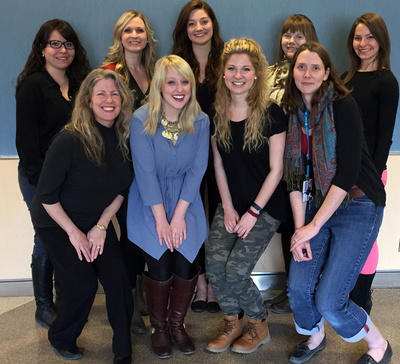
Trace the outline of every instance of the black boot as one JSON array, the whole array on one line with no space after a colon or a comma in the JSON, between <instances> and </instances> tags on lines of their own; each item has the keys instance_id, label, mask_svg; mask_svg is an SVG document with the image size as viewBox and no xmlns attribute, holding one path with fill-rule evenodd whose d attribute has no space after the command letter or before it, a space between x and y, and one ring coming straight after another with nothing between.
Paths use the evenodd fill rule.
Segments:
<instances>
[{"instance_id":1,"label":"black boot","mask_svg":"<svg viewBox=\"0 0 400 364\"><path fill-rule=\"evenodd\" d=\"M137 295L137 291L134 289L132 290L134 301L134 309L132 319L131 329L132 333L142 335L146 333L146 327L141 315L137 301L138 301Z\"/></svg>"},{"instance_id":2,"label":"black boot","mask_svg":"<svg viewBox=\"0 0 400 364\"><path fill-rule=\"evenodd\" d=\"M32 269L32 280L36 306L35 319L37 324L47 329L49 328L56 318L56 314L53 301L53 267L48 257L38 256L32 256L31 271Z\"/></svg>"}]
</instances>

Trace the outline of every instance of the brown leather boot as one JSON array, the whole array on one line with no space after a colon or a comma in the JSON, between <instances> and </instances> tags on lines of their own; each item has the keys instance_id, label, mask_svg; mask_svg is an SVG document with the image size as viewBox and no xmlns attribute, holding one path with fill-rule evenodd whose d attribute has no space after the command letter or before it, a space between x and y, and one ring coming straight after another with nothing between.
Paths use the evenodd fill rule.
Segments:
<instances>
[{"instance_id":1,"label":"brown leather boot","mask_svg":"<svg viewBox=\"0 0 400 364\"><path fill-rule=\"evenodd\" d=\"M191 280L185 280L176 276L174 278L172 285L170 300L170 306L169 310L168 321L171 337L181 352L186 355L192 355L195 351L194 344L186 332L184 325L184 319L188 308L192 298L195 286L196 286L198 275L197 275Z\"/></svg>"},{"instance_id":2,"label":"brown leather boot","mask_svg":"<svg viewBox=\"0 0 400 364\"><path fill-rule=\"evenodd\" d=\"M239 319L238 316L224 316L224 325L219 334L211 341L207 344L206 350L215 353L219 353L227 350L232 343L241 335L243 328L243 318Z\"/></svg>"},{"instance_id":3,"label":"brown leather boot","mask_svg":"<svg viewBox=\"0 0 400 364\"><path fill-rule=\"evenodd\" d=\"M238 353L247 354L251 353L255 351L262 345L266 343L270 340L270 336L266 319L262 320L258 320L248 319L248 325L239 339L235 341L232 347L231 351Z\"/></svg>"},{"instance_id":4,"label":"brown leather boot","mask_svg":"<svg viewBox=\"0 0 400 364\"><path fill-rule=\"evenodd\" d=\"M171 277L168 281L160 282L152 280L148 276L144 276L144 279L146 287L148 312L150 316L150 322L152 326L151 345L154 352L158 357L163 359L171 357L171 340L166 319L167 319L168 309L168 304L173 277Z\"/></svg>"}]
</instances>

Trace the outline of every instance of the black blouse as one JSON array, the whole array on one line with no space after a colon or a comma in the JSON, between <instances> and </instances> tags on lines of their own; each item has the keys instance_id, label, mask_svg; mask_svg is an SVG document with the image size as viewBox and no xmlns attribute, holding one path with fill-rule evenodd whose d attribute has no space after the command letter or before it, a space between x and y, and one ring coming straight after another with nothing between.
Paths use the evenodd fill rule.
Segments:
<instances>
[{"instance_id":1,"label":"black blouse","mask_svg":"<svg viewBox=\"0 0 400 364\"><path fill-rule=\"evenodd\" d=\"M47 71L43 70L27 77L18 88L16 94L16 145L20 161L20 168L27 177L31 184L36 185L38 181L47 150L53 138L70 119L72 111L74 98L79 86L70 81L69 88L69 94L70 102L63 97L59 86L48 73Z\"/></svg>"}]
</instances>

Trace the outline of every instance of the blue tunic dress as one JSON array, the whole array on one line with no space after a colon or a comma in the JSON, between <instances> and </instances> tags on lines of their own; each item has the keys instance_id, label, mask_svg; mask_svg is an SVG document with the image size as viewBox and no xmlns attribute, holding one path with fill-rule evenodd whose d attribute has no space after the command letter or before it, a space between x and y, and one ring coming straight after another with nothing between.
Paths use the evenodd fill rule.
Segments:
<instances>
[{"instance_id":1,"label":"blue tunic dress","mask_svg":"<svg viewBox=\"0 0 400 364\"><path fill-rule=\"evenodd\" d=\"M152 205L163 203L168 221L172 219L178 200L181 199L190 203L185 218L187 234L187 238L177 250L192 263L207 235L207 227L205 214L199 191L200 184L207 167L209 146L209 119L207 115L201 112L194 123L195 130L194 134L180 134L175 146L167 139L162 136L163 128L160 123L154 136L146 135L144 131L144 126L148 113L148 105L144 105L134 113L131 126L130 140L135 176L129 192L127 222L129 239L155 259L159 259L167 249L165 243L161 246L159 245L154 216L151 209Z\"/></svg>"}]
</instances>

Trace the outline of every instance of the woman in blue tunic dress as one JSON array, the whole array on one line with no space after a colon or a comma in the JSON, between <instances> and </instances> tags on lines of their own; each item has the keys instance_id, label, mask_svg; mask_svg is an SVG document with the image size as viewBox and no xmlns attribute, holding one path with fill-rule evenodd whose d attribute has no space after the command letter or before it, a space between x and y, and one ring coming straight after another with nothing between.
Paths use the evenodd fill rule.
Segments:
<instances>
[{"instance_id":1,"label":"woman in blue tunic dress","mask_svg":"<svg viewBox=\"0 0 400 364\"><path fill-rule=\"evenodd\" d=\"M130 190L128 202L128 238L144 251L148 272L145 278L148 308L153 332L151 338L152 350L160 357L165 358L171 356L171 340L175 342L179 350L185 354L192 354L195 350L193 343L185 331L183 323L197 280L198 269L193 262L207 235L207 224L199 189L208 161L209 120L207 115L202 113L196 99L195 89L196 85L192 70L185 60L175 55L170 55L160 59L156 64L154 75L150 87L149 102L134 113L131 128L131 148L135 174L135 178Z\"/></svg>"}]
</instances>

